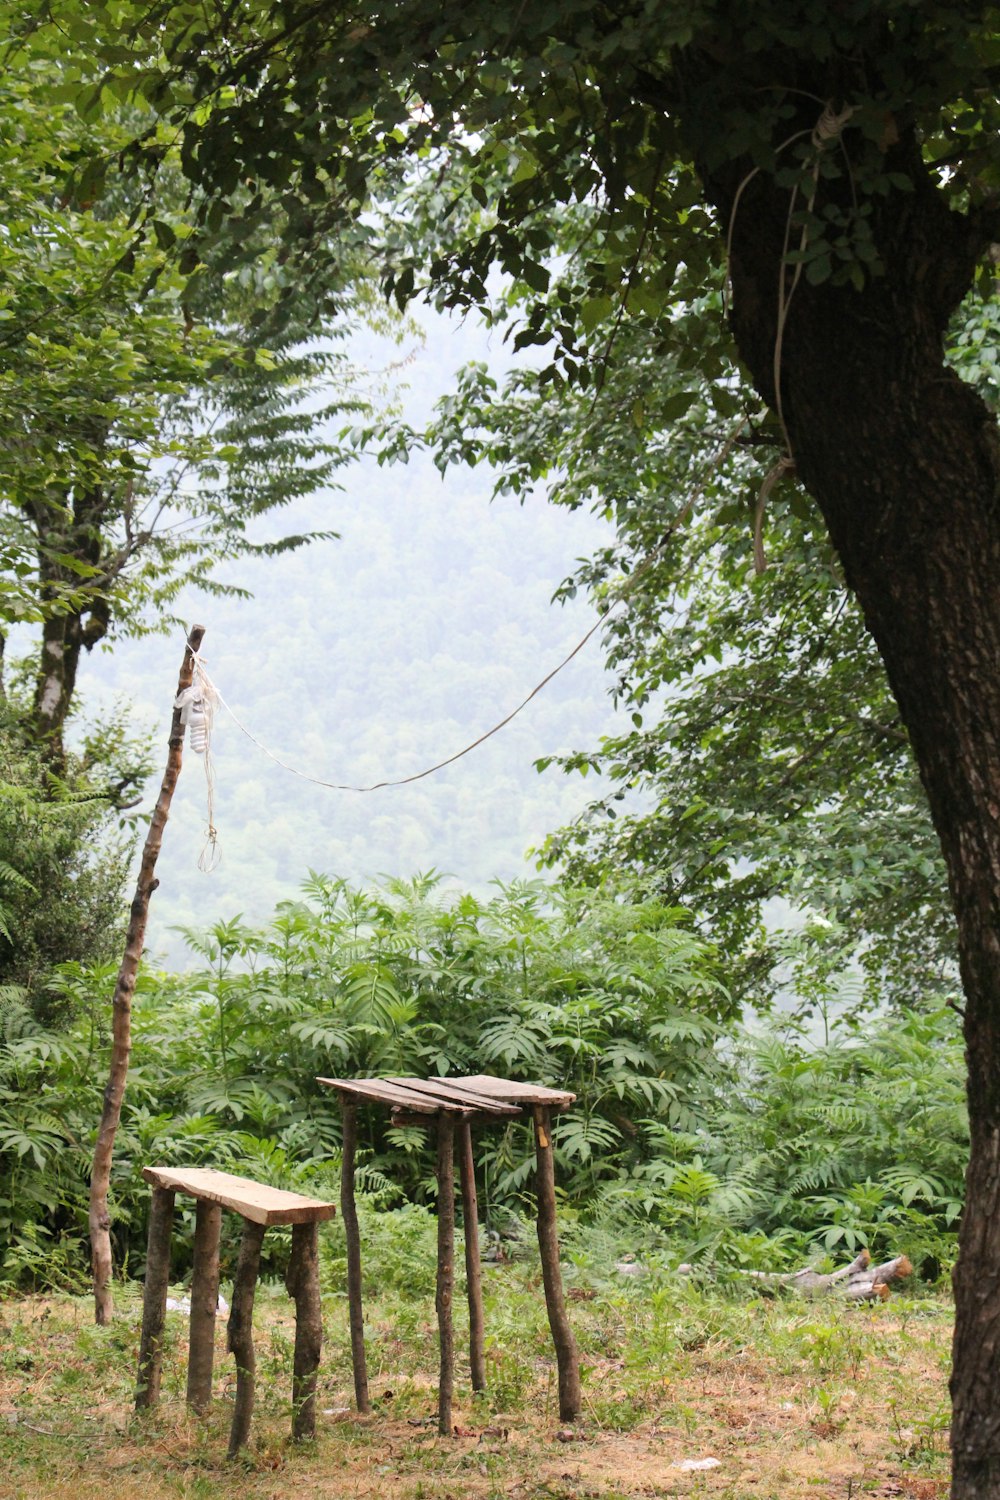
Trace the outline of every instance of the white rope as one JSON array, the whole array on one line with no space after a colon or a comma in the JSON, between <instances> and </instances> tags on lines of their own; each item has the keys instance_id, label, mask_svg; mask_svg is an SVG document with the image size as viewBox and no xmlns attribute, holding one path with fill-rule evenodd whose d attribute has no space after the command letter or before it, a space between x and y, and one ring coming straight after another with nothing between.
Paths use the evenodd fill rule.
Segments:
<instances>
[{"instance_id":1,"label":"white rope","mask_svg":"<svg viewBox=\"0 0 1000 1500\"><path fill-rule=\"evenodd\" d=\"M175 701L175 707L181 710L181 722L187 728L190 747L203 759L206 782L206 841L198 860L198 867L205 873L212 873L221 861L217 828L214 823L214 811L216 782L214 760L212 754L212 737L219 696L197 653L192 651L194 679L191 686L184 690Z\"/></svg>"}]
</instances>

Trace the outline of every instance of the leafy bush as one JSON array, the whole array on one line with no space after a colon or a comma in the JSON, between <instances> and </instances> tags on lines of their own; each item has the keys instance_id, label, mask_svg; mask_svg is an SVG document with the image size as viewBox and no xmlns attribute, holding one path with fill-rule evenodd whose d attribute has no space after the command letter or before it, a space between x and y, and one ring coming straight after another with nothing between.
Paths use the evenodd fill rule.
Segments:
<instances>
[{"instance_id":1,"label":"leafy bush","mask_svg":"<svg viewBox=\"0 0 1000 1500\"><path fill-rule=\"evenodd\" d=\"M205 967L184 976L142 973L135 998L133 1063L117 1146L111 1200L118 1264L137 1274L143 1266L148 1192L140 1168L150 1162L216 1165L329 1198L338 1195L340 1114L316 1076L495 1072L572 1089L578 1101L552 1130L565 1224L589 1223L642 1253L738 1268L788 1265L811 1253L839 1256L867 1243L876 1255L904 1250L933 1275L951 1259L966 1147L961 1047L951 1011L837 1024L822 1045L793 1024L748 1035L733 1020L710 953L658 904L551 892L534 884L503 888L491 900L442 899L430 878L364 892L314 875L302 901L285 905L262 933L233 920L188 938ZM60 1000L74 1024L57 1032L23 1010L8 1026L0 1063L0 1233L6 1281L72 1285L86 1276L87 1177L106 1063L113 967L60 970ZM383 1107L361 1111L358 1186L367 1201L365 1235L374 1244L393 1234L405 1248L368 1257L368 1269L386 1285L433 1261L427 1207L435 1196L433 1143L422 1129L393 1127ZM531 1196L534 1156L530 1126L520 1122L476 1133L481 1206L488 1230L504 1229ZM182 1276L189 1259L193 1214L178 1223L173 1274ZM380 1214L395 1210L392 1233Z\"/></svg>"}]
</instances>

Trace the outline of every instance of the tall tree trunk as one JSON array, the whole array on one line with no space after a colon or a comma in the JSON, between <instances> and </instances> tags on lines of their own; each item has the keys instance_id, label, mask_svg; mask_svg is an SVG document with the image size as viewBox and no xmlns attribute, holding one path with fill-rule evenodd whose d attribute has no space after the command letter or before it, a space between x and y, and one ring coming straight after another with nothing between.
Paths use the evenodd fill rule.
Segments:
<instances>
[{"instance_id":1,"label":"tall tree trunk","mask_svg":"<svg viewBox=\"0 0 1000 1500\"><path fill-rule=\"evenodd\" d=\"M943 363L942 335L949 316L969 285L979 245L970 221L950 212L923 167L916 139L905 131L887 151L886 169L908 175L913 191L892 191L878 208L873 229L886 274L866 279L864 290L809 282L788 269L780 353L780 406L799 477L817 501L882 658L909 733L946 860L958 927L965 1010L971 1150L955 1284L956 1316L953 1378L953 1500L1000 1500L1000 1244L1000 448L995 421L983 404ZM791 196L763 172L747 182L748 164L702 174L732 239L733 329L758 390L774 407L779 274Z\"/></svg>"},{"instance_id":2,"label":"tall tree trunk","mask_svg":"<svg viewBox=\"0 0 1000 1500\"><path fill-rule=\"evenodd\" d=\"M102 531L110 504L104 486L80 486L65 503L35 504L27 512L35 532L40 598L48 613L44 620L33 707L36 734L53 769L60 773L65 763L64 728L72 704L81 651L90 651L108 632L111 616L109 590L127 555L127 550L114 559L104 555ZM70 557L91 572L83 576L62 559Z\"/></svg>"},{"instance_id":3,"label":"tall tree trunk","mask_svg":"<svg viewBox=\"0 0 1000 1500\"><path fill-rule=\"evenodd\" d=\"M180 772L184 732L180 711L175 707L173 712L166 767L146 837L130 917L125 948L114 991L111 1061L94 1155L90 1191L89 1217L95 1302L95 1319L98 1324L110 1323L113 1311L112 1284L112 1260L108 1196L115 1138L121 1114L131 1047L131 1008L144 941L150 898L157 885L154 872L176 782ZM196 624L188 636L177 685L177 696L192 683L193 656L201 644L205 628Z\"/></svg>"}]
</instances>

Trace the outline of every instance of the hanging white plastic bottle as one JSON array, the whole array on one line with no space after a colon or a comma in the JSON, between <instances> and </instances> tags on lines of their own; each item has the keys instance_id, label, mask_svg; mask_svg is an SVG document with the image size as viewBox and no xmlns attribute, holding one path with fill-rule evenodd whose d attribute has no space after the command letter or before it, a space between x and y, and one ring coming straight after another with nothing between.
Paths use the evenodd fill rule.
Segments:
<instances>
[{"instance_id":1,"label":"hanging white plastic bottle","mask_svg":"<svg viewBox=\"0 0 1000 1500\"><path fill-rule=\"evenodd\" d=\"M175 701L175 708L180 709L182 723L187 729L191 747L198 755L203 755L208 748L210 720L203 690L200 685L195 684L183 691Z\"/></svg>"}]
</instances>

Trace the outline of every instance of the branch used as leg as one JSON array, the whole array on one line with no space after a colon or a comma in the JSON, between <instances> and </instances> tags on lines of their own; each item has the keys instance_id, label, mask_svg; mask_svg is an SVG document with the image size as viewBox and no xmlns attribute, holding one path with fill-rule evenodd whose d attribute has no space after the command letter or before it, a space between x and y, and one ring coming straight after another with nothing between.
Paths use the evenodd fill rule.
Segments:
<instances>
[{"instance_id":1,"label":"branch used as leg","mask_svg":"<svg viewBox=\"0 0 1000 1500\"><path fill-rule=\"evenodd\" d=\"M346 1243L349 1316L356 1405L360 1413L370 1412L365 1348L360 1237L354 1187L354 1169L357 1129L357 1106L352 1100L344 1099L342 1103L343 1130L341 1190L341 1211Z\"/></svg>"},{"instance_id":2,"label":"branch used as leg","mask_svg":"<svg viewBox=\"0 0 1000 1500\"><path fill-rule=\"evenodd\" d=\"M483 1391L487 1388L484 1345L484 1322L479 1244L478 1204L475 1177L474 1158L470 1120L463 1118L459 1124L459 1153L464 1227L465 1259L469 1313L471 1380L473 1391Z\"/></svg>"},{"instance_id":3,"label":"branch used as leg","mask_svg":"<svg viewBox=\"0 0 1000 1500\"><path fill-rule=\"evenodd\" d=\"M557 1360L560 1417L561 1421L573 1421L580 1415L581 1399L578 1353L575 1340L566 1310L560 1267L556 1219L555 1183L549 1112L546 1107L536 1105L533 1109L536 1141L537 1189L537 1230L547 1311Z\"/></svg>"},{"instance_id":4,"label":"branch used as leg","mask_svg":"<svg viewBox=\"0 0 1000 1500\"><path fill-rule=\"evenodd\" d=\"M440 1363L438 1424L440 1433L448 1437L452 1431L452 1412L454 1357L452 1310L454 1271L454 1120L451 1114L443 1111L437 1116L438 1146L437 1159L438 1217L436 1307L439 1327Z\"/></svg>"},{"instance_id":5,"label":"branch used as leg","mask_svg":"<svg viewBox=\"0 0 1000 1500\"><path fill-rule=\"evenodd\" d=\"M296 1314L292 1398L293 1402L292 1435L295 1439L313 1438L315 1434L315 1397L323 1334L318 1268L318 1225L314 1222L294 1225L292 1229L292 1247L285 1280L286 1287L295 1304Z\"/></svg>"},{"instance_id":6,"label":"branch used as leg","mask_svg":"<svg viewBox=\"0 0 1000 1500\"><path fill-rule=\"evenodd\" d=\"M193 1258L187 1388L187 1402L198 1412L204 1412L211 1404L215 1330L219 1284L219 1248L222 1214L221 1205L200 1198L197 1203Z\"/></svg>"},{"instance_id":7,"label":"branch used as leg","mask_svg":"<svg viewBox=\"0 0 1000 1500\"><path fill-rule=\"evenodd\" d=\"M160 1390L166 1303L169 1280L172 1227L175 1194L172 1190L153 1187L150 1216L135 1408L137 1411L151 1408L157 1404Z\"/></svg>"},{"instance_id":8,"label":"branch used as leg","mask_svg":"<svg viewBox=\"0 0 1000 1500\"><path fill-rule=\"evenodd\" d=\"M246 1220L234 1280L232 1304L228 1327L228 1347L235 1357L237 1368L237 1386L228 1453L229 1458L234 1458L248 1440L254 1402L255 1380L255 1354L253 1340L252 1319L264 1225Z\"/></svg>"}]
</instances>

